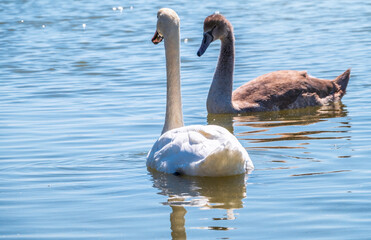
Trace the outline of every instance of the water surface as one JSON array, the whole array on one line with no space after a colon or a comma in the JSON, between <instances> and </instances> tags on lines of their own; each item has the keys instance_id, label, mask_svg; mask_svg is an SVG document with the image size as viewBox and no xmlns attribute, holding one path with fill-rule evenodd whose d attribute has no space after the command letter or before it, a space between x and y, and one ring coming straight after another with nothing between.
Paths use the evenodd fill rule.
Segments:
<instances>
[{"instance_id":1,"label":"water surface","mask_svg":"<svg viewBox=\"0 0 371 240\"><path fill-rule=\"evenodd\" d=\"M371 4L364 1L289 2L280 0L260 1L216 1L208 3L197 1L166 2L70 1L41 1L1 1L0 7L0 238L39 239L185 239L364 239L369 239L371 234L371 164L369 160L371 138L370 73L371 51ZM181 19L182 91L185 124L218 124L232 131L248 151L256 167L252 175L215 179L171 176L148 171L145 165L146 154L161 132L164 120L166 84L164 44L154 46L150 41L155 30L157 9L168 6L177 11ZM308 70L311 75L331 80L351 66L352 74L347 93L341 103L328 107L243 115L207 115L206 99L219 51L219 43L213 43L202 58L195 56L202 38L203 19L216 11L224 14L234 25L236 40L235 88L261 74L280 69Z\"/></svg>"}]
</instances>

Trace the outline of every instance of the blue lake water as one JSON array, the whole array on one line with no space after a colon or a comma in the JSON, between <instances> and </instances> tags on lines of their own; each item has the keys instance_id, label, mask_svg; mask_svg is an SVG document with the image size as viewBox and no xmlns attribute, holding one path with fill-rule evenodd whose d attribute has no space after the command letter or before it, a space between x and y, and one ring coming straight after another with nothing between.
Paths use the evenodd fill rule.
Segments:
<instances>
[{"instance_id":1,"label":"blue lake water","mask_svg":"<svg viewBox=\"0 0 371 240\"><path fill-rule=\"evenodd\" d=\"M0 3L0 239L39 239L198 239L371 239L371 79L371 3L364 1L331 0L327 1L301 2L277 0L259 1L215 1L211 2L189 1L70 1L15 1L5 0ZM232 131L248 151L256 168L251 175L216 179L180 177L148 172L145 163L147 153L161 132L165 113L166 75L163 43L155 46L150 41L155 31L157 10L162 7L172 7L181 18L182 93L185 124L218 124ZM202 58L195 56L202 38L203 19L216 11L224 14L234 25L236 40L235 88L264 73L282 69L306 70L316 77L332 79L348 68L353 68L347 93L340 104L329 107L244 115L207 115L206 99L219 52L220 43L213 43Z\"/></svg>"}]
</instances>

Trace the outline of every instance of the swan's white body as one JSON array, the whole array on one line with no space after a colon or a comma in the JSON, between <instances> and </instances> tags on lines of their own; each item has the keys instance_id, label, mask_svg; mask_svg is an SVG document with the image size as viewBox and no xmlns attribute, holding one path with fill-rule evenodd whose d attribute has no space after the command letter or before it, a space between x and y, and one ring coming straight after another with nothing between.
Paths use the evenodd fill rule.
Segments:
<instances>
[{"instance_id":1,"label":"swan's white body","mask_svg":"<svg viewBox=\"0 0 371 240\"><path fill-rule=\"evenodd\" d=\"M147 166L156 170L172 174L176 173L194 176L226 176L242 174L254 168L248 154L244 148L235 137L229 131L222 127L214 125L203 126L201 125L193 125L184 127L173 129L163 134L157 141L148 155L147 162Z\"/></svg>"},{"instance_id":2,"label":"swan's white body","mask_svg":"<svg viewBox=\"0 0 371 240\"><path fill-rule=\"evenodd\" d=\"M155 44L161 41L161 35L164 36L165 45L167 76L167 102L165 122L162 134L152 148L147 157L147 167L163 172L171 174L182 174L194 176L229 176L246 173L252 171L254 167L248 154L244 148L232 134L227 130L219 126L210 125L206 126L196 125L184 127L183 124L180 89L180 69L179 46L180 33L179 32L179 18L173 10L165 8L158 11L157 32L152 40Z\"/></svg>"}]
</instances>

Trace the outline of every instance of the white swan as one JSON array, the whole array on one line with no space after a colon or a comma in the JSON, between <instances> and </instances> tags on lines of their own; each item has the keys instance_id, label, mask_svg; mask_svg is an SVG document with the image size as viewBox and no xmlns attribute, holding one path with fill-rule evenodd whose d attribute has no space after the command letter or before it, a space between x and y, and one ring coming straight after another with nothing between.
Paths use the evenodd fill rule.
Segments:
<instances>
[{"instance_id":1,"label":"white swan","mask_svg":"<svg viewBox=\"0 0 371 240\"><path fill-rule=\"evenodd\" d=\"M183 126L183 121L181 100L180 81L180 21L176 12L171 9L163 8L158 11L157 18L157 30L152 40L155 45L164 40L166 60L167 80L167 97L165 122L161 136L156 142L147 156L147 167L158 171L176 175L181 174L195 176L228 176L242 174L253 170L253 164L248 154L244 148L234 136L227 130L219 126L212 125L204 126L199 125L187 126Z\"/></svg>"}]
</instances>

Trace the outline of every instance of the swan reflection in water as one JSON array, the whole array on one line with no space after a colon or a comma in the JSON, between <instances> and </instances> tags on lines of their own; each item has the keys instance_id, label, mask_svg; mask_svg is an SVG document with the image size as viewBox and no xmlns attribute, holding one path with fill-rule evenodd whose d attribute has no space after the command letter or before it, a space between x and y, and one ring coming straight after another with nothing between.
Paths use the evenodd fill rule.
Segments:
<instances>
[{"instance_id":1,"label":"swan reflection in water","mask_svg":"<svg viewBox=\"0 0 371 240\"><path fill-rule=\"evenodd\" d=\"M341 151L334 152L339 159L351 157L348 141L351 135L349 132L352 125L345 105L341 103L335 103L327 106L269 112L258 112L238 115L224 114L208 114L208 124L216 124L224 127L234 134L243 145L247 148L256 167L255 171L278 169L298 169L290 174L293 176L307 176L309 173L305 170L299 170L303 161L290 161L291 164L287 164L288 160L297 159L315 162L323 161L317 157L322 154L311 154L316 151L324 151L331 150L330 146L325 146L323 140L332 140L325 142L329 145L332 144L334 148L342 148ZM347 170L337 166L329 171L319 171L312 174L321 174L331 172L342 172Z\"/></svg>"},{"instance_id":2,"label":"swan reflection in water","mask_svg":"<svg viewBox=\"0 0 371 240\"><path fill-rule=\"evenodd\" d=\"M208 114L207 121L209 125L213 124L222 126L229 130L232 133L234 133L234 126L246 126L256 128L268 128L301 125L308 125L313 124L333 118L346 117L347 115L346 107L341 103L335 103L330 105L318 107L310 107L298 109L287 110L267 112L258 112L235 115L229 114ZM239 135L249 135L248 131L243 133L239 133ZM346 126L349 123L343 122ZM254 134L257 131L253 131Z\"/></svg>"},{"instance_id":3,"label":"swan reflection in water","mask_svg":"<svg viewBox=\"0 0 371 240\"><path fill-rule=\"evenodd\" d=\"M186 207L197 207L201 209L225 209L227 214L223 217L216 217L212 220L235 220L235 214L233 210L243 208L243 200L246 196L246 185L247 175L242 174L236 176L215 178L207 177L199 177L177 176L160 173L156 171L150 171L154 187L160 190L159 194L163 195L168 197L168 201L162 203L165 205L169 205L173 211L170 215L170 220L172 233L171 234L173 239L186 239L185 216L187 212ZM229 227L217 226L202 227L202 229L223 230L229 230Z\"/></svg>"}]
</instances>

